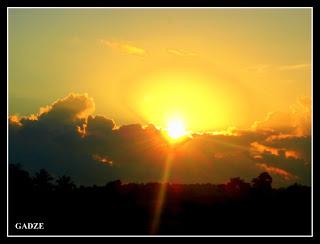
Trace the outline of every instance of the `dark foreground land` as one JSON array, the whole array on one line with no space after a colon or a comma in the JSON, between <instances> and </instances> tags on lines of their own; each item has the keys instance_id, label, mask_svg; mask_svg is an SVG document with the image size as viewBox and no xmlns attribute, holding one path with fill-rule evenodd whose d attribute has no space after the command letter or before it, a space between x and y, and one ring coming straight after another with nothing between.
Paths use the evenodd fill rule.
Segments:
<instances>
[{"instance_id":1,"label":"dark foreground land","mask_svg":"<svg viewBox=\"0 0 320 244\"><path fill-rule=\"evenodd\" d=\"M69 177L61 177L55 180L43 169L33 177L16 165L10 165L9 178L9 234L19 235L23 234L48 235L146 235L150 234L169 235L309 235L311 231L311 188L295 184L287 188L275 189L271 187L272 179L268 173L263 173L250 183L245 182L239 178L230 179L228 183L219 185L207 184L191 184L187 185L150 183L146 184L123 184L119 181L109 182L104 186L76 187ZM45 230L17 230L14 225L19 222L44 222ZM166 193L158 226L156 223L156 210L159 205L159 192L162 188Z\"/></svg>"}]
</instances>

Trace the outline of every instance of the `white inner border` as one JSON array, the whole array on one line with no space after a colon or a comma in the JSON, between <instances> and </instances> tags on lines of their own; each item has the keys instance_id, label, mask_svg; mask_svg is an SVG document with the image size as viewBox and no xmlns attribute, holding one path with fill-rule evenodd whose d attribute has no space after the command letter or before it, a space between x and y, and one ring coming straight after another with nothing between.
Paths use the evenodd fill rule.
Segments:
<instances>
[{"instance_id":1,"label":"white inner border","mask_svg":"<svg viewBox=\"0 0 320 244\"><path fill-rule=\"evenodd\" d=\"M126 10L130 9L134 10L147 9L212 9L281 9L310 9L311 11L311 71L311 95L312 99L311 110L311 211L311 235L40 235L9 235L9 185L8 181L9 177L9 147L8 143L9 139L9 123L7 119L7 237L313 237L313 222L314 224L313 215L313 7L7 7L7 118L9 117L9 9L117 9Z\"/></svg>"}]
</instances>

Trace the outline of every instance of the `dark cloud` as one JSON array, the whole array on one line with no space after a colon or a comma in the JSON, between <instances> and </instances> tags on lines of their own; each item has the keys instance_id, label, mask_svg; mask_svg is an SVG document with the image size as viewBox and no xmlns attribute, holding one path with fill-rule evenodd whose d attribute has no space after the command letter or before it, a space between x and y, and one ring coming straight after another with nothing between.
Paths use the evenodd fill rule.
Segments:
<instances>
[{"instance_id":1,"label":"dark cloud","mask_svg":"<svg viewBox=\"0 0 320 244\"><path fill-rule=\"evenodd\" d=\"M112 131L114 129L115 125L114 121L106 118L102 116L94 116L90 115L87 119L85 130L83 133L88 136L91 135L91 136L102 137L108 136Z\"/></svg>"},{"instance_id":2,"label":"dark cloud","mask_svg":"<svg viewBox=\"0 0 320 244\"><path fill-rule=\"evenodd\" d=\"M229 178L239 176L247 180L251 179L262 171L267 171L275 177L275 185L281 185L295 181L310 185L310 154L311 146L309 134L301 135L291 128L278 130L269 126L263 128L261 123L256 123L254 128L247 130L231 130L227 133L215 134L211 133L201 134L194 134L182 142L174 145L170 144L162 131L151 124L144 126L136 124L117 126L114 121L100 115L93 115L95 105L92 99L84 94L71 94L66 97L58 100L51 105L40 109L38 114L25 117L10 116L9 121L9 163L20 163L27 169L33 171L45 168L54 174L69 174L78 184L103 184L108 181L118 179L129 182L139 182L160 181L163 177L166 161L171 158L170 180L183 183L198 182L210 182L217 183L226 182ZM274 125L278 124L273 120Z\"/></svg>"},{"instance_id":3,"label":"dark cloud","mask_svg":"<svg viewBox=\"0 0 320 244\"><path fill-rule=\"evenodd\" d=\"M89 98L87 94L81 95L72 93L64 98L60 99L56 101L51 105L41 108L39 112L36 116L37 121L52 123L53 122L60 124L61 123L72 123L82 118L86 118L89 115L94 112L95 106L92 98Z\"/></svg>"}]
</instances>

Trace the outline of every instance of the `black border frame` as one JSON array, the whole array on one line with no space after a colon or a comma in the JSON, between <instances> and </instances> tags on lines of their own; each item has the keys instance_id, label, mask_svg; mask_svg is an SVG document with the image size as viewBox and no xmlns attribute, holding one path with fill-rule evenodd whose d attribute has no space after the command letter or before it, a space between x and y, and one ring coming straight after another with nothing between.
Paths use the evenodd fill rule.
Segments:
<instances>
[{"instance_id":1,"label":"black border frame","mask_svg":"<svg viewBox=\"0 0 320 244\"><path fill-rule=\"evenodd\" d=\"M220 0L201 0L171 1L165 0L161 1L157 0L153 1L143 0L108 0L28 0L2 0L0 4L1 49L0 50L1 70L0 74L1 78L1 94L0 98L2 109L0 109L1 121L1 128L3 132L1 135L1 155L2 159L0 165L1 196L3 196L0 215L1 217L1 237L8 239L7 232L7 138L7 117L8 113L7 92L7 68L8 70L7 55L7 39L7 8L10 7L312 7L313 9L313 94L313 150L313 237L310 239L320 239L319 221L320 213L318 208L320 205L319 197L320 193L319 188L320 183L319 178L320 169L318 162L318 147L317 140L319 136L319 130L317 126L319 125L318 114L319 109L317 93L319 90L319 72L320 68L319 61L319 38L320 22L319 18L320 14L320 1L314 0Z\"/></svg>"}]
</instances>

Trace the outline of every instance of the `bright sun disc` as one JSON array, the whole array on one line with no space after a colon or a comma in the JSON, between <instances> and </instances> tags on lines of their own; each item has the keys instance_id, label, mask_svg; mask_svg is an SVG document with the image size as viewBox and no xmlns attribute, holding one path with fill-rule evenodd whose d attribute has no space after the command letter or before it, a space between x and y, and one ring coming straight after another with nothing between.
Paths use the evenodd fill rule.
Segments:
<instances>
[{"instance_id":1,"label":"bright sun disc","mask_svg":"<svg viewBox=\"0 0 320 244\"><path fill-rule=\"evenodd\" d=\"M177 139L185 135L186 133L185 127L182 121L177 119L173 119L175 120L170 120L168 124L167 131L168 131L168 135L173 139Z\"/></svg>"}]
</instances>

